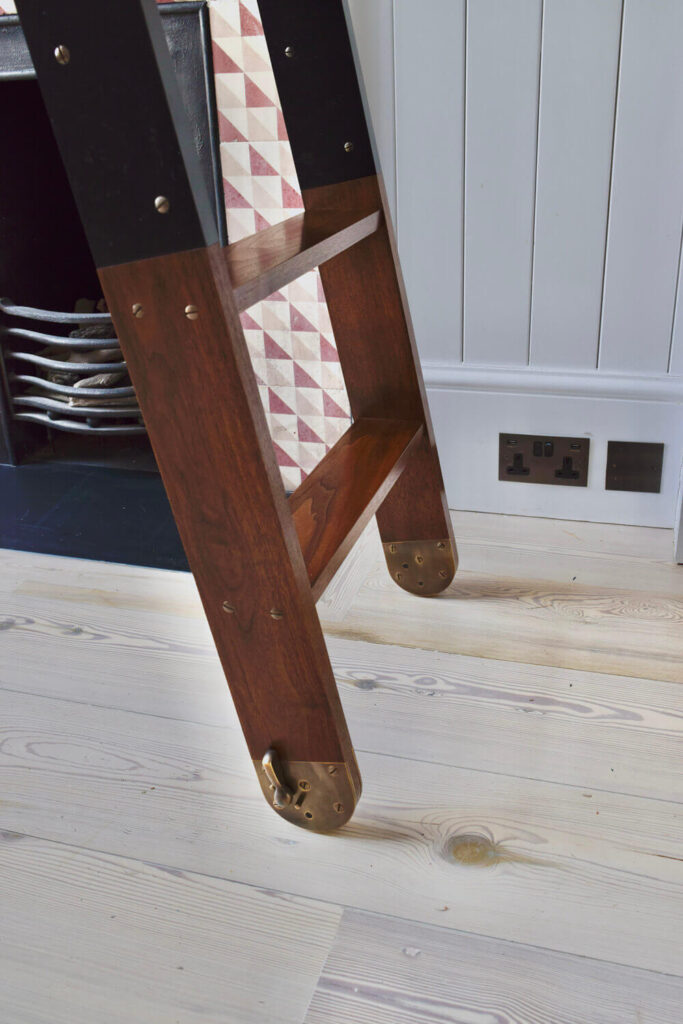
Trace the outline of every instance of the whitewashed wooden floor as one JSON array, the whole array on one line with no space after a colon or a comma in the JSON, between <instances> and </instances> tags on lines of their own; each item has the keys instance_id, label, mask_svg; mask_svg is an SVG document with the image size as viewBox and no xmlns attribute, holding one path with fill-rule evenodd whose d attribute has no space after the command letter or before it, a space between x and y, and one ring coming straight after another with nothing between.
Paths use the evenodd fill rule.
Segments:
<instances>
[{"instance_id":1,"label":"whitewashed wooden floor","mask_svg":"<svg viewBox=\"0 0 683 1024\"><path fill-rule=\"evenodd\" d=\"M364 778L364 797L352 822L335 837L310 836L283 823L262 801L194 588L189 575L0 551L0 1024L531 1024L681 1024L683 1020L683 712L683 568L672 565L670 532L458 513L455 518L462 567L451 593L433 601L413 598L392 585L380 563L376 535L369 531L321 604L332 658Z\"/></svg>"}]
</instances>

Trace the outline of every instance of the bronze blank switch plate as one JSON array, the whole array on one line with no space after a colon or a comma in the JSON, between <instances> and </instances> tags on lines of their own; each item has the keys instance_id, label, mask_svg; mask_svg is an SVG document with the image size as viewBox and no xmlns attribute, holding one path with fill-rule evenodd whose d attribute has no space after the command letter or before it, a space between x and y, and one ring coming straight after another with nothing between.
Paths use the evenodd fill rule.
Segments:
<instances>
[{"instance_id":1,"label":"bronze blank switch plate","mask_svg":"<svg viewBox=\"0 0 683 1024\"><path fill-rule=\"evenodd\" d=\"M584 437L562 437L543 435L527 435L510 433L499 435L499 480L503 481L583 487L587 487L590 440Z\"/></svg>"},{"instance_id":2,"label":"bronze blank switch plate","mask_svg":"<svg viewBox=\"0 0 683 1024\"><path fill-rule=\"evenodd\" d=\"M649 443L609 441L608 446L605 489L612 490L651 493L660 493L661 483L664 443Z\"/></svg>"}]
</instances>

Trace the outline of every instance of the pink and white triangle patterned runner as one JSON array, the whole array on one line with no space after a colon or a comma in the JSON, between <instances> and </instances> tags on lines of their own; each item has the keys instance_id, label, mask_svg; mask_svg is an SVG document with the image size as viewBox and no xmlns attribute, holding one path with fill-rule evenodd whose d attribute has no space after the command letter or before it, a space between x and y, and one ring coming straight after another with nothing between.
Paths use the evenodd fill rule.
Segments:
<instances>
[{"instance_id":1,"label":"pink and white triangle patterned runner","mask_svg":"<svg viewBox=\"0 0 683 1024\"><path fill-rule=\"evenodd\" d=\"M214 0L210 7L222 162L229 238L232 242L301 212L303 204L256 0ZM315 270L243 313L242 322L285 486L294 489L349 426L349 406L320 277Z\"/></svg>"}]
</instances>

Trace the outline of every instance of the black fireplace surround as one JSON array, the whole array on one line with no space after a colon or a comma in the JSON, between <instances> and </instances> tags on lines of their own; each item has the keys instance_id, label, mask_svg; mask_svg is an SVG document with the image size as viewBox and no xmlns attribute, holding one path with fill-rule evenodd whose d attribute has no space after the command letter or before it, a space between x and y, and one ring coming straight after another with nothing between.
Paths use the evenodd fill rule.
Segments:
<instances>
[{"instance_id":1,"label":"black fireplace surround","mask_svg":"<svg viewBox=\"0 0 683 1024\"><path fill-rule=\"evenodd\" d=\"M3 114L3 159L0 163L0 547L186 570L187 563L111 323L103 308L98 278L48 120L17 16L0 16L0 103ZM194 2L161 4L162 22L210 192L214 197L221 244L227 241L207 3Z\"/></svg>"}]
</instances>

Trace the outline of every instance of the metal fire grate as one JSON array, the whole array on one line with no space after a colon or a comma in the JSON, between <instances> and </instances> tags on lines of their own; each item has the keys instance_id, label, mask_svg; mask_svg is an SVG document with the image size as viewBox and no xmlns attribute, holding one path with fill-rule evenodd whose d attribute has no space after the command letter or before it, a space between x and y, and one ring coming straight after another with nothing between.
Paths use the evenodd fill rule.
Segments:
<instances>
[{"instance_id":1,"label":"metal fire grate","mask_svg":"<svg viewBox=\"0 0 683 1024\"><path fill-rule=\"evenodd\" d=\"M105 313L63 313L16 305L7 298L0 301L0 339L5 367L6 383L12 420L37 423L51 429L80 434L128 436L147 433L110 316Z\"/></svg>"}]
</instances>

